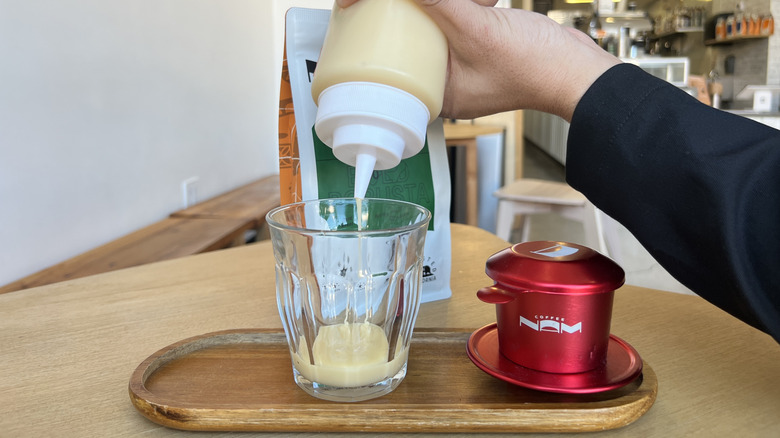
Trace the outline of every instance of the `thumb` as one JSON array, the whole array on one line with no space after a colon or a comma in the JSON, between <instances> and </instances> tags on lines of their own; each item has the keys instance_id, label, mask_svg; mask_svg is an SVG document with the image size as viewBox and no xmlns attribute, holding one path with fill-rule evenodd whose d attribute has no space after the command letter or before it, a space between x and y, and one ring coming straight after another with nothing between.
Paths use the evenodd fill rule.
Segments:
<instances>
[{"instance_id":1,"label":"thumb","mask_svg":"<svg viewBox=\"0 0 780 438\"><path fill-rule=\"evenodd\" d=\"M422 6L430 6L432 7L436 6L440 3L447 3L447 1L439 0L415 0ZM468 0L483 6L494 6L498 0ZM340 7L344 8L349 6L357 2L359 0L336 0L336 4Z\"/></svg>"},{"instance_id":2,"label":"thumb","mask_svg":"<svg viewBox=\"0 0 780 438\"><path fill-rule=\"evenodd\" d=\"M453 3L447 0L416 0L420 5L425 6L435 6L442 3ZM476 3L482 6L494 6L499 0L464 0L469 2ZM339 0L342 1L348 2L351 4L358 0ZM454 2L457 3L457 1Z\"/></svg>"}]
</instances>

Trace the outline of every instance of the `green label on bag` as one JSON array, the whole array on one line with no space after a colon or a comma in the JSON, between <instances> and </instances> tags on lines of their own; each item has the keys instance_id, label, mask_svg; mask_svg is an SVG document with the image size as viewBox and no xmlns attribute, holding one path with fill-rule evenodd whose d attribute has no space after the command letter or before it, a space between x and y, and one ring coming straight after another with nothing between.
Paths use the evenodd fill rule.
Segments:
<instances>
[{"instance_id":1,"label":"green label on bag","mask_svg":"<svg viewBox=\"0 0 780 438\"><path fill-rule=\"evenodd\" d=\"M426 208L435 216L435 196L427 138L422 150L417 154L401 161L399 165L392 169L374 171L366 193L366 198L379 198L399 200L415 203ZM322 142L312 127L312 132L317 172L318 194L319 199L327 198L354 197L355 168L338 160L333 154L332 149ZM430 220L428 228L431 232L434 228L434 221Z\"/></svg>"}]
</instances>

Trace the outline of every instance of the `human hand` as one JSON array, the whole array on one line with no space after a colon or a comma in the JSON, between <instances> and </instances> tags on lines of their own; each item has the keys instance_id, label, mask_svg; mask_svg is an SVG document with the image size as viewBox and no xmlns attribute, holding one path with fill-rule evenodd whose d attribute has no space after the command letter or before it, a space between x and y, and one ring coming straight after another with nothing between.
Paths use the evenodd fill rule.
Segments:
<instances>
[{"instance_id":1,"label":"human hand","mask_svg":"<svg viewBox=\"0 0 780 438\"><path fill-rule=\"evenodd\" d=\"M441 116L449 118L470 118L517 109L534 109L558 115L569 121L577 104L584 93L601 74L620 61L596 45L588 36L577 30L561 26L544 15L518 9L492 8L497 0L414 0L427 12L443 31L449 42L449 59L444 100ZM347 7L360 0L336 0L339 7Z\"/></svg>"}]
</instances>

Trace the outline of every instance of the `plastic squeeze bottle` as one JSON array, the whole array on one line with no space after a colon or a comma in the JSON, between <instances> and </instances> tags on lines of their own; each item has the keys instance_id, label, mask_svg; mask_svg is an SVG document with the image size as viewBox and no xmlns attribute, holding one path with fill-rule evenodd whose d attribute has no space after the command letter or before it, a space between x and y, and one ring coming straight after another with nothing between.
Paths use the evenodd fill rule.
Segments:
<instances>
[{"instance_id":1,"label":"plastic squeeze bottle","mask_svg":"<svg viewBox=\"0 0 780 438\"><path fill-rule=\"evenodd\" d=\"M362 0L346 9L334 5L312 84L312 96L318 107L315 123L316 135L332 149L336 158L356 168L354 197L364 198L373 171L394 168L403 159L417 154L424 146L427 126L441 112L448 56L447 41L440 29L414 0Z\"/></svg>"}]
</instances>

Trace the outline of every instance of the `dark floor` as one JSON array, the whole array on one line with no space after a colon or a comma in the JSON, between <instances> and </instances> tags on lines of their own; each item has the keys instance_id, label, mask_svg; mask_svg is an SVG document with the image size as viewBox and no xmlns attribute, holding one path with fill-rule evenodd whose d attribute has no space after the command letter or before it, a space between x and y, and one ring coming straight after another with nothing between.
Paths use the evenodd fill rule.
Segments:
<instances>
[{"instance_id":1,"label":"dark floor","mask_svg":"<svg viewBox=\"0 0 780 438\"><path fill-rule=\"evenodd\" d=\"M564 166L534 144L526 140L523 146L524 153L523 160L523 172L522 176L526 178L531 178L564 182L565 180L565 171Z\"/></svg>"}]
</instances>

